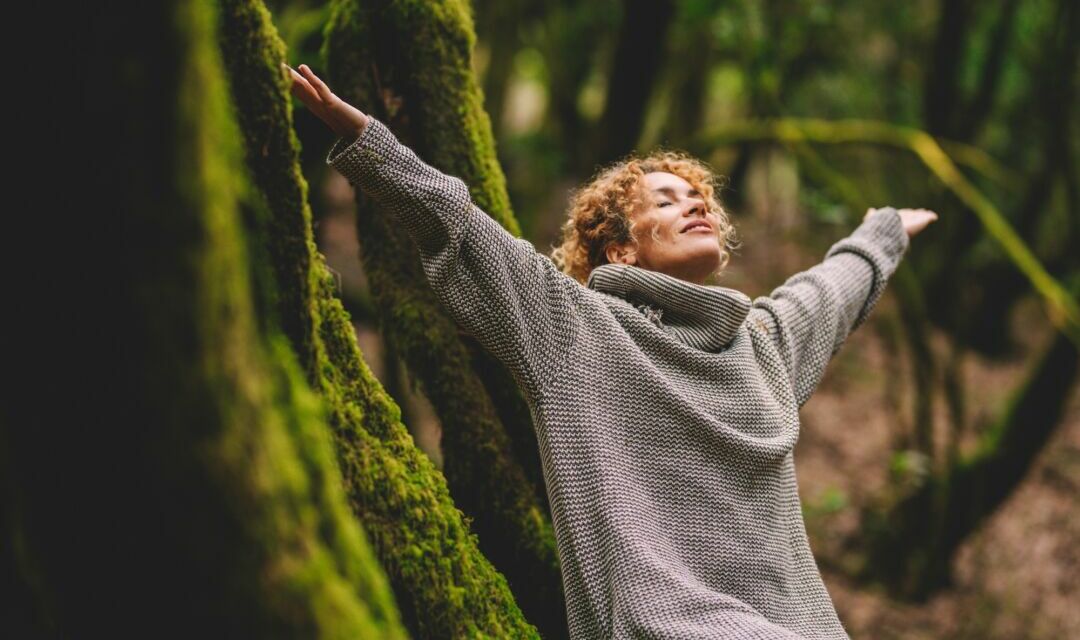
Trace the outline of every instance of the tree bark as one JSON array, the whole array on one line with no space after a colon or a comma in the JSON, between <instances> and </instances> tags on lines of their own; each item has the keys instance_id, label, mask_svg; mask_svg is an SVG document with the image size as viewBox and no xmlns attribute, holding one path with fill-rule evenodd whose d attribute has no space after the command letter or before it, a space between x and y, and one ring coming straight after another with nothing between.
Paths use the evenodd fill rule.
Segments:
<instances>
[{"instance_id":1,"label":"tree bark","mask_svg":"<svg viewBox=\"0 0 1080 640\"><path fill-rule=\"evenodd\" d=\"M269 206L270 215L252 226L265 243L274 269L276 312L293 331L288 335L313 385L327 404L341 469L352 508L370 535L389 576L410 630L417 637L436 638L459 637L481 633L494 636L535 634L513 599L505 580L479 551L476 539L450 497L444 477L415 443L401 421L399 408L372 375L360 353L349 317L334 294L334 282L313 242L306 183L299 169L299 146L293 131L288 76L283 72L284 46L260 0L223 0L221 39L247 148L247 160L259 189Z\"/></svg>"},{"instance_id":2,"label":"tree bark","mask_svg":"<svg viewBox=\"0 0 1080 640\"><path fill-rule=\"evenodd\" d=\"M529 453L528 466L539 470L539 454L531 419L513 424L501 424L499 415L530 416L513 380L502 367L486 366L475 370L470 364L487 356L474 340L459 330L428 286L411 239L397 222L376 209L358 189L358 230L365 270L382 314L382 330L391 332L410 371L416 374L443 424L444 472L457 505L471 518L482 551L506 577L521 608L547 638L567 635L565 608L553 529L546 506L537 496L544 489L529 482L541 473L526 473L514 452ZM352 0L340 0L335 2L325 50L331 84L339 95L390 126L397 136L430 164L467 182L474 202L515 235L519 235L495 152L492 132L470 64L474 33L467 6L458 0L435 2L382 2L361 5ZM501 411L492 398L511 403Z\"/></svg>"}]
</instances>

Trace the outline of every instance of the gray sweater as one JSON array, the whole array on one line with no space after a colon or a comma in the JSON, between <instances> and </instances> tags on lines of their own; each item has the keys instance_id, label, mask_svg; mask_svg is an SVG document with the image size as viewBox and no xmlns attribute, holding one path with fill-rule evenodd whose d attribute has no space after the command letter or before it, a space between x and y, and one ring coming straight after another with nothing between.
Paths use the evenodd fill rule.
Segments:
<instances>
[{"instance_id":1,"label":"gray sweater","mask_svg":"<svg viewBox=\"0 0 1080 640\"><path fill-rule=\"evenodd\" d=\"M832 355L869 314L910 243L895 208L879 209L828 250L824 261L755 300L732 288L699 285L635 266L607 264L593 270L586 287L561 271L527 240L515 238L472 202L467 184L424 163L374 117L356 140L337 139L326 161L403 224L417 244L428 281L456 322L508 366L531 407L556 534L572 638L847 638L809 547L802 516L792 452L799 433L799 409L817 386Z\"/></svg>"}]
</instances>

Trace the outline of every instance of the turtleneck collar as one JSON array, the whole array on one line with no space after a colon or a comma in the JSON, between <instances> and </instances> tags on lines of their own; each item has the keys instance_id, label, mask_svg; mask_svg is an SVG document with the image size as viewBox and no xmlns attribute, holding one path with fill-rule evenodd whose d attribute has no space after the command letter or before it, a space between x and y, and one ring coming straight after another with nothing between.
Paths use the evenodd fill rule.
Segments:
<instances>
[{"instance_id":1,"label":"turtleneck collar","mask_svg":"<svg viewBox=\"0 0 1080 640\"><path fill-rule=\"evenodd\" d=\"M691 346L709 352L715 352L727 346L736 335L751 307L751 300L746 294L728 287L696 284L659 272L627 264L608 263L594 268L588 277L587 286L592 289L621 297L637 307L648 318L674 337Z\"/></svg>"}]
</instances>

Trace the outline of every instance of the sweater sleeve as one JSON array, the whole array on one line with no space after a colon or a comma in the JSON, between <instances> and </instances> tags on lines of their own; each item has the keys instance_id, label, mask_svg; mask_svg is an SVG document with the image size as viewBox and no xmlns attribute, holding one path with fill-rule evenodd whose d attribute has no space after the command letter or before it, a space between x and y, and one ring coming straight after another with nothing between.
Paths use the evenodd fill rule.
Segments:
<instances>
[{"instance_id":1,"label":"sweater sleeve","mask_svg":"<svg viewBox=\"0 0 1080 640\"><path fill-rule=\"evenodd\" d=\"M369 116L369 123L355 140L337 139L328 154L326 162L369 196L383 212L400 222L416 244L428 283L456 323L506 365L526 394L537 394L556 373L571 347L575 332L576 288L582 286L526 241L515 237L472 202L467 185L460 178L447 175L424 162L380 121Z\"/></svg>"},{"instance_id":2,"label":"sweater sleeve","mask_svg":"<svg viewBox=\"0 0 1080 640\"><path fill-rule=\"evenodd\" d=\"M791 379L798 405L802 406L817 387L832 356L836 354L849 334L863 323L881 296L887 283L911 243L895 208L885 207L871 213L851 235L838 241L828 250L822 263L790 277L770 294L754 299L752 312L764 325L780 353Z\"/></svg>"}]
</instances>

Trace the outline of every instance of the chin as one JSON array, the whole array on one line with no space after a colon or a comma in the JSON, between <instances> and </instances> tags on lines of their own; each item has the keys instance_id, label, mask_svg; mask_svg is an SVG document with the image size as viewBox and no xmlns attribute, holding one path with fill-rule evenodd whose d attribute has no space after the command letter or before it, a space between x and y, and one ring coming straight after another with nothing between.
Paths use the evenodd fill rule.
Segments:
<instances>
[{"instance_id":1,"label":"chin","mask_svg":"<svg viewBox=\"0 0 1080 640\"><path fill-rule=\"evenodd\" d=\"M723 255L718 246L714 246L707 250L694 251L692 255L687 256L688 261L695 262L703 265L708 264L712 265L714 270L719 268Z\"/></svg>"}]
</instances>

